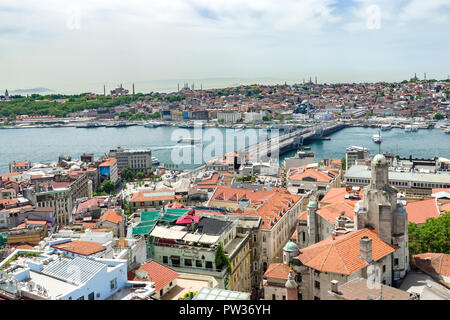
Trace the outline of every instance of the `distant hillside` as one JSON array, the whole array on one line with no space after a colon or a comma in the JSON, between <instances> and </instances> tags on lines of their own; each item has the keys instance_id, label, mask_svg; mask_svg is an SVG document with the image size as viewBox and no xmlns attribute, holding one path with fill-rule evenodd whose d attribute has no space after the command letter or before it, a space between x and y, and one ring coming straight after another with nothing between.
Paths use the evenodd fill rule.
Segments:
<instances>
[{"instance_id":1,"label":"distant hillside","mask_svg":"<svg viewBox=\"0 0 450 320\"><path fill-rule=\"evenodd\" d=\"M37 94L50 93L54 92L53 90L46 88L33 88L29 89L17 89L10 91L10 94L13 95L20 95L33 94Z\"/></svg>"}]
</instances>

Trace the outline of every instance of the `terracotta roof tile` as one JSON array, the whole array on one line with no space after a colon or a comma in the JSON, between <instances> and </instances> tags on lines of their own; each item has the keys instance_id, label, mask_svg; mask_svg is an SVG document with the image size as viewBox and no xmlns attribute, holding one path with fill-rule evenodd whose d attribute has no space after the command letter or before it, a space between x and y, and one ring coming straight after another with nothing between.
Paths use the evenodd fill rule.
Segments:
<instances>
[{"instance_id":1,"label":"terracotta roof tile","mask_svg":"<svg viewBox=\"0 0 450 320\"><path fill-rule=\"evenodd\" d=\"M436 199L432 198L433 199L429 199L418 201L407 203L406 208L407 213L409 222L418 223L425 223L428 218L435 218L439 217L440 213L436 203Z\"/></svg>"},{"instance_id":2,"label":"terracotta roof tile","mask_svg":"<svg viewBox=\"0 0 450 320\"><path fill-rule=\"evenodd\" d=\"M179 276L179 274L175 270L164 264L160 262L153 259L149 259L149 263L141 265L141 266L128 272L128 280L133 281L145 281L154 282L155 288L157 292ZM147 272L149 279L147 280L142 280L138 278L135 274L137 270L143 270Z\"/></svg>"},{"instance_id":3,"label":"terracotta roof tile","mask_svg":"<svg viewBox=\"0 0 450 320\"><path fill-rule=\"evenodd\" d=\"M360 239L365 236L372 238L372 259L376 261L389 254L395 251L395 247L384 242L378 238L378 231L366 228L359 230L353 231L343 235L333 238L332 237L319 242L311 246L301 249L300 253L298 257L302 263L316 270L349 275L368 265L360 256Z\"/></svg>"},{"instance_id":4,"label":"terracotta roof tile","mask_svg":"<svg viewBox=\"0 0 450 320\"><path fill-rule=\"evenodd\" d=\"M61 250L86 256L89 256L105 250L103 247L101 243L93 242L89 241L73 240L71 241L62 243L54 245L51 246L60 250Z\"/></svg>"},{"instance_id":5,"label":"terracotta roof tile","mask_svg":"<svg viewBox=\"0 0 450 320\"><path fill-rule=\"evenodd\" d=\"M115 224L119 224L122 220L123 222L123 216L122 216L113 210L108 210L101 215L99 219L101 222L106 221L107 221L111 222Z\"/></svg>"},{"instance_id":6,"label":"terracotta roof tile","mask_svg":"<svg viewBox=\"0 0 450 320\"><path fill-rule=\"evenodd\" d=\"M290 268L288 265L281 263L273 263L268 266L268 268L264 274L263 273L263 278L266 279L270 277L271 278L286 280L288 279Z\"/></svg>"},{"instance_id":7,"label":"terracotta roof tile","mask_svg":"<svg viewBox=\"0 0 450 320\"><path fill-rule=\"evenodd\" d=\"M424 254L413 255L414 263L418 268L427 273L433 275L450 276L450 254L438 253L422 253Z\"/></svg>"}]
</instances>

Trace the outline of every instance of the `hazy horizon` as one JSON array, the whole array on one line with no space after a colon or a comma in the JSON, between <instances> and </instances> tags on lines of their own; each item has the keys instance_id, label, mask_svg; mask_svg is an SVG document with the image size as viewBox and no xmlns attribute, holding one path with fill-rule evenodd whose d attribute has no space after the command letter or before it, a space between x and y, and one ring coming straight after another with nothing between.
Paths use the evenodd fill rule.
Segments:
<instances>
[{"instance_id":1,"label":"hazy horizon","mask_svg":"<svg viewBox=\"0 0 450 320\"><path fill-rule=\"evenodd\" d=\"M298 83L317 77L319 83L399 82L417 75L421 80L426 72L428 79L446 79L450 71L450 43L446 40L450 26L450 1L446 0L246 0L173 0L169 1L67 0L1 0L0 8L0 59L3 63L0 75L0 91L44 87L60 93L103 92L103 84L107 86L107 92L121 83L129 89L135 83L136 92L175 91L178 83L189 82L206 89L253 83L267 84Z\"/></svg>"}]
</instances>

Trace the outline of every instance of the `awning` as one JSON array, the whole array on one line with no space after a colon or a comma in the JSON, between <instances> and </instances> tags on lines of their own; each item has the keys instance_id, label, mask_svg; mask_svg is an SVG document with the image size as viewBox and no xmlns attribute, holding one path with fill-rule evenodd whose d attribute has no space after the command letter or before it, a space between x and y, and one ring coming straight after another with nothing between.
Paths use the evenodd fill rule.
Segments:
<instances>
[{"instance_id":1,"label":"awning","mask_svg":"<svg viewBox=\"0 0 450 320\"><path fill-rule=\"evenodd\" d=\"M154 237L168 239L180 240L185 236L187 232L185 231L181 231L173 230L158 226L156 226L153 230L150 235Z\"/></svg>"}]
</instances>

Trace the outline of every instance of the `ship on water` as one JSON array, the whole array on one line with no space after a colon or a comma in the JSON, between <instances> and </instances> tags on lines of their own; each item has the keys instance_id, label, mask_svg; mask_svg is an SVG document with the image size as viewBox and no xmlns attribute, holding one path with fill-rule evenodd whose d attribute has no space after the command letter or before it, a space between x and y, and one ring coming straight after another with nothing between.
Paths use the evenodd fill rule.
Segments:
<instances>
[{"instance_id":1,"label":"ship on water","mask_svg":"<svg viewBox=\"0 0 450 320\"><path fill-rule=\"evenodd\" d=\"M385 124L381 125L381 130L384 131L390 130L392 129L392 125L390 124Z\"/></svg>"},{"instance_id":2,"label":"ship on water","mask_svg":"<svg viewBox=\"0 0 450 320\"><path fill-rule=\"evenodd\" d=\"M99 125L97 122L91 121L83 125L76 126L76 128L96 128L103 127L103 125Z\"/></svg>"},{"instance_id":3,"label":"ship on water","mask_svg":"<svg viewBox=\"0 0 450 320\"><path fill-rule=\"evenodd\" d=\"M372 137L373 141L378 144L382 143L381 142L381 134L379 130L378 134L374 134Z\"/></svg>"},{"instance_id":4,"label":"ship on water","mask_svg":"<svg viewBox=\"0 0 450 320\"><path fill-rule=\"evenodd\" d=\"M195 138L181 138L176 142L179 143L185 143L194 145L195 144L201 144L201 139Z\"/></svg>"}]
</instances>

